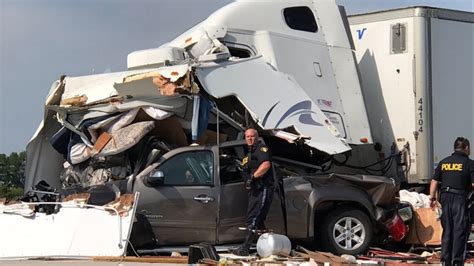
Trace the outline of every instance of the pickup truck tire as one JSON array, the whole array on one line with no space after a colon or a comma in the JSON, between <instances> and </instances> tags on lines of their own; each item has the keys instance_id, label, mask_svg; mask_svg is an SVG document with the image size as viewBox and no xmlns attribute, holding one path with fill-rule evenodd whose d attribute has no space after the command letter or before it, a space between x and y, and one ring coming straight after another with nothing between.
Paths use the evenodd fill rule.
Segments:
<instances>
[{"instance_id":1,"label":"pickup truck tire","mask_svg":"<svg viewBox=\"0 0 474 266\"><path fill-rule=\"evenodd\" d=\"M364 253L367 251L371 243L373 236L372 224L366 214L358 209L344 207L332 211L327 215L320 228L320 240L323 248L336 254L347 254L354 255Z\"/></svg>"}]
</instances>

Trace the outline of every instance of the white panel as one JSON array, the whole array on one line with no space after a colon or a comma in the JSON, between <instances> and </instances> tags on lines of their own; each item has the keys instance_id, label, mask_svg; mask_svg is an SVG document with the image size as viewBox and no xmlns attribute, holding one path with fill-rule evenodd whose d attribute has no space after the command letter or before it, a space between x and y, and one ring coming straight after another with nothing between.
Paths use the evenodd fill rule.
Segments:
<instances>
[{"instance_id":1,"label":"white panel","mask_svg":"<svg viewBox=\"0 0 474 266\"><path fill-rule=\"evenodd\" d=\"M431 24L432 28L431 37L432 79L433 117L433 129L434 163L433 168L444 157L450 155L453 150L453 144L456 137L461 136L467 137L474 144L473 112L474 94L473 95L474 85L473 81L474 73L473 65L474 59L474 24L470 23L436 19L432 19Z\"/></svg>"},{"instance_id":2,"label":"white panel","mask_svg":"<svg viewBox=\"0 0 474 266\"><path fill-rule=\"evenodd\" d=\"M336 83L336 87L339 94L342 110L340 113L344 119L344 124L346 125L347 137L348 142L352 144L365 144L360 141L362 138L367 139L367 143L371 143L373 142L364 100L354 57L351 49L336 47L328 47L330 54L332 66Z\"/></svg>"},{"instance_id":3,"label":"white panel","mask_svg":"<svg viewBox=\"0 0 474 266\"><path fill-rule=\"evenodd\" d=\"M382 144L386 155L390 155L392 143L396 143L399 150L402 150L406 142L410 142L411 158L415 158L416 152L416 142L413 132L416 131L415 125L414 80L415 75L414 62L414 45L413 18L402 18L404 19L386 20L362 24L350 25L356 49L356 56L360 73L364 98L374 142L378 142ZM407 26L407 49L405 53L395 54L390 53L391 33L391 25L404 22ZM411 163L410 173L416 173L416 165Z\"/></svg>"},{"instance_id":4,"label":"white panel","mask_svg":"<svg viewBox=\"0 0 474 266\"><path fill-rule=\"evenodd\" d=\"M123 215L118 215L102 209L88 208L83 208L71 203L64 203L59 212L55 214L36 213L31 217L24 217L17 214L5 214L5 210L12 207L0 205L0 258L29 257L104 256L124 256L136 207L137 197L135 203L132 209Z\"/></svg>"},{"instance_id":5,"label":"white panel","mask_svg":"<svg viewBox=\"0 0 474 266\"><path fill-rule=\"evenodd\" d=\"M151 69L119 72L75 77L66 77L65 83L66 84L62 99L83 95L87 96L87 103L105 99L109 97L118 95L119 94L114 86L116 83L121 84L124 80L124 78L138 74L153 72L157 71L163 76L170 78L172 82L186 73L188 69L187 63L182 65L167 66ZM170 75L173 72L178 72L177 76ZM154 94L159 94L158 89Z\"/></svg>"},{"instance_id":6,"label":"white panel","mask_svg":"<svg viewBox=\"0 0 474 266\"><path fill-rule=\"evenodd\" d=\"M143 50L135 51L127 55L127 67L128 69L161 63L163 63L167 60L171 62L184 60L184 50L177 47L164 47L160 48L156 48Z\"/></svg>"},{"instance_id":7,"label":"white panel","mask_svg":"<svg viewBox=\"0 0 474 266\"><path fill-rule=\"evenodd\" d=\"M324 1L313 1L315 7L318 21L320 25L320 30L324 32L324 36L326 43L330 46L345 48L351 48L345 27L342 20L347 18L341 18L341 15L339 11L339 7L332 1Z\"/></svg>"},{"instance_id":8,"label":"white panel","mask_svg":"<svg viewBox=\"0 0 474 266\"><path fill-rule=\"evenodd\" d=\"M210 67L201 67L197 68L198 77L206 91L217 98L234 95L239 99L254 116L257 122L265 129L282 128L293 126L303 135L312 137L306 144L329 154L341 153L351 149L340 136L336 128L308 96L301 87L287 75L277 71L265 62L263 58L259 57L234 63L228 62Z\"/></svg>"},{"instance_id":9,"label":"white panel","mask_svg":"<svg viewBox=\"0 0 474 266\"><path fill-rule=\"evenodd\" d=\"M113 86L116 83L121 83L126 75L131 72L117 72L115 73L110 73L94 75L75 77L66 77L65 81L66 85L65 90L62 96L62 99L66 99L72 97L83 95L87 95L87 103L93 102L99 100L105 99L112 96L119 95ZM138 73L136 71L131 73ZM143 70L140 72L144 72Z\"/></svg>"}]
</instances>

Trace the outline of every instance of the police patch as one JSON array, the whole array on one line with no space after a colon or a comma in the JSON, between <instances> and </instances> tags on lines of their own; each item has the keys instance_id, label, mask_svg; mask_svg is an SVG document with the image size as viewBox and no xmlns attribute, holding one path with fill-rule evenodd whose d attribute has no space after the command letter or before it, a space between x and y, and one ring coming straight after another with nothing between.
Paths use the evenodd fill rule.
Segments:
<instances>
[{"instance_id":1,"label":"police patch","mask_svg":"<svg viewBox=\"0 0 474 266\"><path fill-rule=\"evenodd\" d=\"M263 152L268 152L268 148L266 147L262 147L259 149Z\"/></svg>"}]
</instances>

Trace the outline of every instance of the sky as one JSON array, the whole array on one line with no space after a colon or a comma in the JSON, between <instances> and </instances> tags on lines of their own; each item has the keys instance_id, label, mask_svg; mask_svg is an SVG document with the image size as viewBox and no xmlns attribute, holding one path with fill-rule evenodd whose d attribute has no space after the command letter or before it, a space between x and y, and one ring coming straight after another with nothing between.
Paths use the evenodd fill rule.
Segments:
<instances>
[{"instance_id":1,"label":"sky","mask_svg":"<svg viewBox=\"0 0 474 266\"><path fill-rule=\"evenodd\" d=\"M230 0L0 0L0 153L8 154L25 150L28 141L32 137L41 121L44 113L44 102L52 83L62 75L77 76L121 71L126 70L126 61L128 53L138 50L157 47L167 42L206 18L214 11L230 2ZM473 12L473 0L465 0L336 0L338 4L344 5L348 14L354 14L416 5L440 7Z\"/></svg>"}]
</instances>

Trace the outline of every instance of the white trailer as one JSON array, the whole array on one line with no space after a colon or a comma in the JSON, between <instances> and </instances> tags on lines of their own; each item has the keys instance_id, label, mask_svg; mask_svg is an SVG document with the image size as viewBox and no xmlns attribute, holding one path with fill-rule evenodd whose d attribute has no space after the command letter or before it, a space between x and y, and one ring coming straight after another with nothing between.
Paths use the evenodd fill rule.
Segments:
<instances>
[{"instance_id":1,"label":"white trailer","mask_svg":"<svg viewBox=\"0 0 474 266\"><path fill-rule=\"evenodd\" d=\"M356 57L360 73L363 93L374 143L381 143L384 152L388 152L394 142L399 151L408 148L405 164L406 182L414 184L427 183L439 161L452 152L452 144L457 136L464 136L474 141L473 109L474 95L473 77L474 71L473 67L474 13L427 7L409 7L404 8L350 16L349 22L356 51Z\"/></svg>"}]
</instances>

